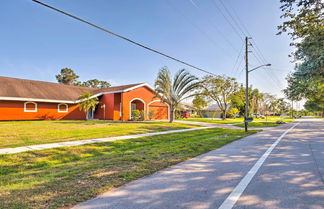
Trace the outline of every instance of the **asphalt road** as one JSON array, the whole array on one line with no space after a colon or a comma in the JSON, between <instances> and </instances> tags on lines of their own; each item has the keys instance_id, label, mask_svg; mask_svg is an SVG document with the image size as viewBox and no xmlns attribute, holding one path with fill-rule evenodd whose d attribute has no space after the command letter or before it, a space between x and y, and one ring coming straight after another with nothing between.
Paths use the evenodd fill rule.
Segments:
<instances>
[{"instance_id":1,"label":"asphalt road","mask_svg":"<svg viewBox=\"0 0 324 209\"><path fill-rule=\"evenodd\" d=\"M212 208L217 209L222 205L222 209L251 209L255 208L270 209L284 208L295 209L324 209L324 121L310 118L306 118L294 123L288 124L253 135L234 142L221 148L168 168L147 177L132 182L114 190L105 193L95 198L75 206L74 209L101 209L105 208L118 209L179 209L183 208L202 209Z\"/></svg>"}]
</instances>

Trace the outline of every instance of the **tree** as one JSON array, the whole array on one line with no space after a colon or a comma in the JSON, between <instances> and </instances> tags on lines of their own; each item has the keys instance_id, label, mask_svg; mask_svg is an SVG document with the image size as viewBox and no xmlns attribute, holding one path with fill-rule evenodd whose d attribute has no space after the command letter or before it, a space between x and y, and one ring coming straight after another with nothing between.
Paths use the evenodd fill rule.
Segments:
<instances>
[{"instance_id":1,"label":"tree","mask_svg":"<svg viewBox=\"0 0 324 209\"><path fill-rule=\"evenodd\" d=\"M250 91L249 89L250 106L249 109L250 109L250 113L259 113L260 109L261 102L262 102L264 98L264 94L260 92L257 88L253 89L252 90L252 86Z\"/></svg>"},{"instance_id":2,"label":"tree","mask_svg":"<svg viewBox=\"0 0 324 209\"><path fill-rule=\"evenodd\" d=\"M207 102L202 95L195 95L195 96L192 102L193 103L193 107L197 110L197 112L200 116L201 118L202 116L202 110L208 106Z\"/></svg>"},{"instance_id":3,"label":"tree","mask_svg":"<svg viewBox=\"0 0 324 209\"><path fill-rule=\"evenodd\" d=\"M216 102L218 106L222 112L222 119L225 120L226 118L226 114L229 108L229 105L231 100L230 95L237 91L239 87L238 83L237 83L235 78L228 77L224 76L216 76L208 75L203 78L201 85L203 90L203 94L211 99Z\"/></svg>"},{"instance_id":4,"label":"tree","mask_svg":"<svg viewBox=\"0 0 324 209\"><path fill-rule=\"evenodd\" d=\"M321 116L324 117L324 103L319 103L316 101L308 100L304 105L305 109L311 112L316 113L316 112L321 113Z\"/></svg>"},{"instance_id":5,"label":"tree","mask_svg":"<svg viewBox=\"0 0 324 209\"><path fill-rule=\"evenodd\" d=\"M262 111L264 115L268 116L271 113L269 112L276 113L278 109L278 101L275 96L272 95L267 93L264 93L264 99L261 105L261 111Z\"/></svg>"},{"instance_id":6,"label":"tree","mask_svg":"<svg viewBox=\"0 0 324 209\"><path fill-rule=\"evenodd\" d=\"M159 72L155 82L155 88L156 96L161 99L162 102L168 104L170 109L169 114L169 122L172 123L174 119L175 115L175 111L178 107L180 102L187 98L193 96L192 91L197 89L199 86L198 78L192 75L184 69L178 71L175 75L173 79L171 78L171 74L167 67L163 67Z\"/></svg>"},{"instance_id":7,"label":"tree","mask_svg":"<svg viewBox=\"0 0 324 209\"><path fill-rule=\"evenodd\" d=\"M282 5L281 8L284 13L281 17L287 20L280 26L277 28L280 30L279 34L288 31L294 41L293 45L295 46L296 50L293 54L296 61L300 63L295 67L294 72L287 76L288 86L284 91L284 92L288 98L294 101L304 98L311 102L320 104L324 102L322 98L324 98L324 50L324 22L323 11L324 3L320 0L281 0Z\"/></svg>"},{"instance_id":8,"label":"tree","mask_svg":"<svg viewBox=\"0 0 324 209\"><path fill-rule=\"evenodd\" d=\"M284 100L284 98L280 98L279 100L278 98L278 112L281 116L282 115L289 112L289 107L290 107L289 103Z\"/></svg>"},{"instance_id":9,"label":"tree","mask_svg":"<svg viewBox=\"0 0 324 209\"><path fill-rule=\"evenodd\" d=\"M94 111L98 103L98 98L96 97L91 97L93 96L92 93L88 92L81 94L79 98L77 99L80 101L79 104L79 109L82 110L86 113L86 120L88 120L88 116L87 112L91 109L93 111Z\"/></svg>"},{"instance_id":10,"label":"tree","mask_svg":"<svg viewBox=\"0 0 324 209\"><path fill-rule=\"evenodd\" d=\"M68 68L63 68L62 70L61 68L60 74L56 75L56 78L59 83L69 85L73 85L78 81L76 80L80 77L79 76L75 74L75 73L72 69Z\"/></svg>"},{"instance_id":11,"label":"tree","mask_svg":"<svg viewBox=\"0 0 324 209\"><path fill-rule=\"evenodd\" d=\"M232 94L230 96L230 103L231 107L236 108L239 110L240 115L244 115L245 111L245 89L241 84L241 87L236 91Z\"/></svg>"},{"instance_id":12,"label":"tree","mask_svg":"<svg viewBox=\"0 0 324 209\"><path fill-rule=\"evenodd\" d=\"M322 8L324 8L324 3L320 0L279 0L282 4L280 8L284 12L280 17L286 19L282 25L278 26L279 34L286 32L291 36L293 40L300 38L304 38L312 34L316 31L323 29L323 13Z\"/></svg>"},{"instance_id":13,"label":"tree","mask_svg":"<svg viewBox=\"0 0 324 209\"><path fill-rule=\"evenodd\" d=\"M234 107L230 108L230 109L228 113L230 116L230 117L235 118L240 111L236 108Z\"/></svg>"},{"instance_id":14,"label":"tree","mask_svg":"<svg viewBox=\"0 0 324 209\"><path fill-rule=\"evenodd\" d=\"M80 83L80 86L84 86L94 88L107 88L111 86L110 83L109 83L106 81L101 81L97 79L93 79Z\"/></svg>"}]
</instances>

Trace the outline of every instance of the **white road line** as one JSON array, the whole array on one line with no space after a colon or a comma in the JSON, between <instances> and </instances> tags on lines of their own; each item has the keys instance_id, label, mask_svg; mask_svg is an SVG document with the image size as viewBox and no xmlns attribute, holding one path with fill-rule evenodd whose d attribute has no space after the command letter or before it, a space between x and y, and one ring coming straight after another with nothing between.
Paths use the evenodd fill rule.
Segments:
<instances>
[{"instance_id":1,"label":"white road line","mask_svg":"<svg viewBox=\"0 0 324 209\"><path fill-rule=\"evenodd\" d=\"M222 204L218 209L232 209L235 204L254 176L272 151L285 135L291 130L296 127L299 123L298 123L293 126L285 131L268 149L259 159L254 165L248 172L240 182L234 189Z\"/></svg>"}]
</instances>

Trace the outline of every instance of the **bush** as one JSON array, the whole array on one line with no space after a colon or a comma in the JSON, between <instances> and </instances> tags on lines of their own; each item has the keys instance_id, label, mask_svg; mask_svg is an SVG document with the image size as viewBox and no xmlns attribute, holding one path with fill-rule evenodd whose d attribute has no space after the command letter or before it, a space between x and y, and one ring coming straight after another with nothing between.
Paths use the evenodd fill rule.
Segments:
<instances>
[{"instance_id":1,"label":"bush","mask_svg":"<svg viewBox=\"0 0 324 209\"><path fill-rule=\"evenodd\" d=\"M157 110L151 110L150 109L149 113L148 117L149 115L149 120L150 120L154 119L156 111Z\"/></svg>"},{"instance_id":2,"label":"bush","mask_svg":"<svg viewBox=\"0 0 324 209\"><path fill-rule=\"evenodd\" d=\"M142 110L140 110L140 116L139 120L140 120L144 121L145 119L145 112Z\"/></svg>"},{"instance_id":3,"label":"bush","mask_svg":"<svg viewBox=\"0 0 324 209\"><path fill-rule=\"evenodd\" d=\"M181 117L181 115L180 111L176 110L175 113L175 119L180 119Z\"/></svg>"},{"instance_id":4,"label":"bush","mask_svg":"<svg viewBox=\"0 0 324 209\"><path fill-rule=\"evenodd\" d=\"M131 116L132 120L139 120L141 117L141 111L139 110L132 110L131 112Z\"/></svg>"},{"instance_id":5,"label":"bush","mask_svg":"<svg viewBox=\"0 0 324 209\"><path fill-rule=\"evenodd\" d=\"M228 117L235 118L237 117L239 112L241 112L236 108L232 108L228 111L227 115Z\"/></svg>"}]
</instances>

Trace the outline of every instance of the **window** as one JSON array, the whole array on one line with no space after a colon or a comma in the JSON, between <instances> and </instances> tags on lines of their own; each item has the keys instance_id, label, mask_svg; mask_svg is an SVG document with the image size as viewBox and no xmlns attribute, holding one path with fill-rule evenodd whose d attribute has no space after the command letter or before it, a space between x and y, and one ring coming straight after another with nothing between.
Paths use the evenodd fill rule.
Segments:
<instances>
[{"instance_id":1,"label":"window","mask_svg":"<svg viewBox=\"0 0 324 209\"><path fill-rule=\"evenodd\" d=\"M68 105L66 104L58 104L58 112L68 112Z\"/></svg>"},{"instance_id":2,"label":"window","mask_svg":"<svg viewBox=\"0 0 324 209\"><path fill-rule=\"evenodd\" d=\"M24 105L24 112L37 112L37 103L33 102L25 102Z\"/></svg>"}]
</instances>

